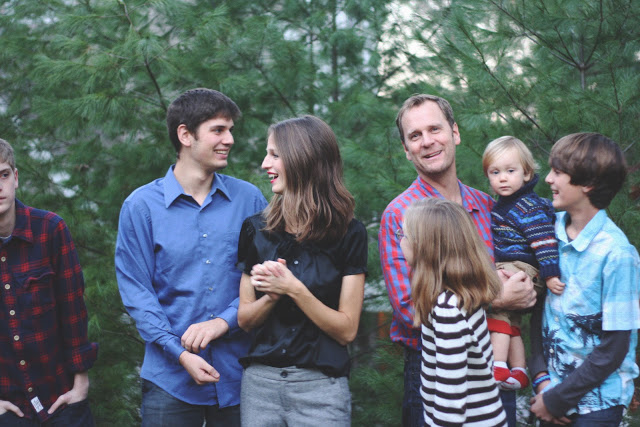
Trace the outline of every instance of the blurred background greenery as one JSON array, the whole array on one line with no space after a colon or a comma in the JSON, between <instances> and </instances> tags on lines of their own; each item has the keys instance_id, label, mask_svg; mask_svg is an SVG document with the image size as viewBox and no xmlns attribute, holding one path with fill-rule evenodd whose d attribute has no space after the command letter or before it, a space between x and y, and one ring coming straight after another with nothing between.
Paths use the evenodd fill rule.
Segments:
<instances>
[{"instance_id":1,"label":"blurred background greenery","mask_svg":"<svg viewBox=\"0 0 640 427\"><path fill-rule=\"evenodd\" d=\"M254 182L269 197L269 184L259 168L264 153L267 127L275 121L303 114L316 114L332 126L341 144L348 186L357 200L357 215L370 231L370 251L365 312L357 341L352 345L354 425L398 425L402 392L402 351L388 341L389 308L379 266L377 235L380 214L388 202L416 179L413 167L404 157L393 120L402 101L415 92L438 94L448 99L454 108L462 139L457 156L459 178L467 184L488 191L479 160L486 143L507 133L523 140L532 149L545 176L547 154L554 141L569 133L592 130L610 136L624 148L631 171L627 184L607 212L637 247L640 242L639 185L640 85L640 2L629 0L423 0L240 0L226 1L184 0L0 0L0 136L15 146L20 174L19 198L25 203L57 212L66 219L74 237L86 276L91 338L100 343L99 360L91 371L91 403L99 426L139 425L140 391L138 373L144 344L120 302L113 266L113 254L120 204L133 189L163 175L175 157L163 123L168 104L180 93L195 86L219 89L237 102L244 114L237 124L232 159L226 173ZM542 183L537 191L548 198L550 190Z\"/></svg>"}]
</instances>

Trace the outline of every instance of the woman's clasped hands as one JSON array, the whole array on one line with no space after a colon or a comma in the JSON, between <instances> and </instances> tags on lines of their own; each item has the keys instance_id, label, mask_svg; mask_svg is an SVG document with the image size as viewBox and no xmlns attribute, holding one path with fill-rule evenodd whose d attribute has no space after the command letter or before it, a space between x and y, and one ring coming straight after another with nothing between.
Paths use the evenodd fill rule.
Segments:
<instances>
[{"instance_id":1,"label":"woman's clasped hands","mask_svg":"<svg viewBox=\"0 0 640 427\"><path fill-rule=\"evenodd\" d=\"M283 295L291 294L301 283L288 268L285 260L279 257L277 261L265 261L264 263L254 265L251 271L251 283L256 290L264 293L274 300L278 300Z\"/></svg>"}]
</instances>

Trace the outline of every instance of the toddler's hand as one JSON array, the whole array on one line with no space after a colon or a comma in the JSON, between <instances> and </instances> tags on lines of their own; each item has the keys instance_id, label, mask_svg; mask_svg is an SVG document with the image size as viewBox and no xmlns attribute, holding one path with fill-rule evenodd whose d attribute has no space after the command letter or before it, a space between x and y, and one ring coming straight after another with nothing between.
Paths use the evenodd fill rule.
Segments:
<instances>
[{"instance_id":1,"label":"toddler's hand","mask_svg":"<svg viewBox=\"0 0 640 427\"><path fill-rule=\"evenodd\" d=\"M557 277L551 277L546 279L546 284L549 289L556 295L561 295L564 289L565 285L565 283L561 282L559 278Z\"/></svg>"}]
</instances>

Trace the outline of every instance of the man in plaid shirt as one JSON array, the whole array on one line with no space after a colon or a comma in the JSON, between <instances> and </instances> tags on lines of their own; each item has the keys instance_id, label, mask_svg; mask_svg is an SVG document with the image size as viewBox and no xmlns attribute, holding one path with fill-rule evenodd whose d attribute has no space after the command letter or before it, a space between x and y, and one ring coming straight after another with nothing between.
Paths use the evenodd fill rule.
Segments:
<instances>
[{"instance_id":1,"label":"man in plaid shirt","mask_svg":"<svg viewBox=\"0 0 640 427\"><path fill-rule=\"evenodd\" d=\"M405 210L413 201L427 197L439 197L461 204L470 214L492 257L493 245L490 223L490 213L493 201L487 194L462 184L457 178L455 158L455 149L460 143L460 136L451 106L445 99L431 95L420 94L411 97L405 101L397 116L396 122L407 159L413 163L418 175L412 185L389 204L382 215L379 236L379 249L383 273L393 311L393 315L390 334L391 340L402 345L405 351L403 421L403 426L423 426L423 411L420 393L420 363L421 359L420 328L413 328L413 307L411 299L409 269L401 249L398 234L401 229ZM520 309L533 306L536 298L531 281L524 273L520 272L510 277L502 276L504 284L502 295L492 305L512 309ZM501 393L510 426L515 425L515 394L511 391Z\"/></svg>"},{"instance_id":2,"label":"man in plaid shirt","mask_svg":"<svg viewBox=\"0 0 640 427\"><path fill-rule=\"evenodd\" d=\"M18 171L15 166L13 148L0 138L0 277L1 281L0 308L0 426L36 426L40 425L93 426L94 422L87 400L89 385L88 370L97 359L97 344L89 342L87 337L88 319L83 297L84 283L82 272L71 236L62 218L53 213L26 206L14 197L18 184Z\"/></svg>"}]
</instances>

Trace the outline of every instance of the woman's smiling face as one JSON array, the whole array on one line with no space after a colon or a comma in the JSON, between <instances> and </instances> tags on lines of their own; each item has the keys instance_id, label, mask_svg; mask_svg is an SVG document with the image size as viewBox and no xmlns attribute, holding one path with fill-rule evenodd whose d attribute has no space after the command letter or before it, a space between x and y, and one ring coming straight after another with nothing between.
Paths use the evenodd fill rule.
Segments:
<instances>
[{"instance_id":1,"label":"woman's smiling face","mask_svg":"<svg viewBox=\"0 0 640 427\"><path fill-rule=\"evenodd\" d=\"M286 188L286 183L285 172L283 162L278 153L273 136L271 134L268 139L266 149L267 153L261 165L262 169L266 170L269 177L273 193L278 194L283 194Z\"/></svg>"}]
</instances>

